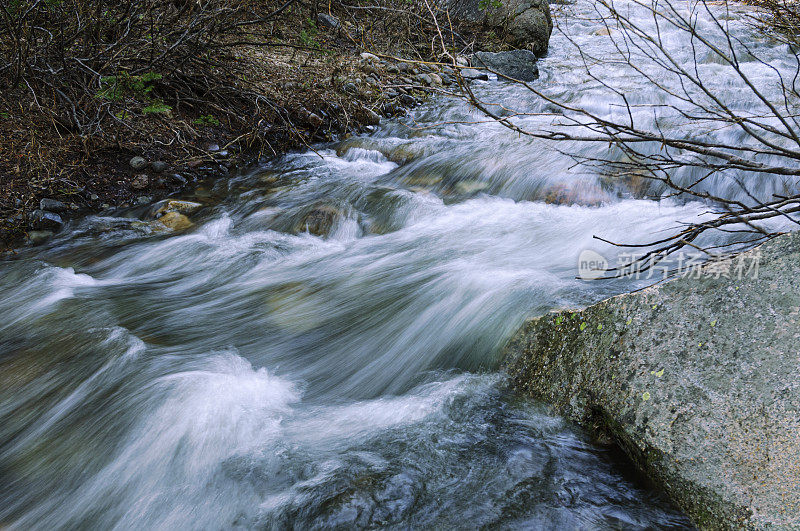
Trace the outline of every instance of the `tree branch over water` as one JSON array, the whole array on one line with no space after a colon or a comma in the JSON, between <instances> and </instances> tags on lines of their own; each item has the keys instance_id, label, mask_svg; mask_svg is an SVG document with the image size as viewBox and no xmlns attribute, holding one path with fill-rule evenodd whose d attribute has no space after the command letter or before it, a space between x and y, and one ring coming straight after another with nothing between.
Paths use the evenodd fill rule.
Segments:
<instances>
[{"instance_id":1,"label":"tree branch over water","mask_svg":"<svg viewBox=\"0 0 800 531\"><path fill-rule=\"evenodd\" d=\"M639 259L652 266L685 247L704 248L700 237L715 231L734 231L738 236L721 247L733 249L763 241L796 227L800 210L800 132L797 81L800 76L796 26L797 6L765 2L759 10L733 3L679 2L673 0L633 1L597 0L593 20L581 20L600 26L595 38L609 39L611 56L595 57L570 30L576 19L564 16L558 29L580 57L589 82L602 90L610 106L597 108L574 102L570 95L553 95L548 82L511 81L536 95L540 102L554 111L550 128L530 128L521 112L510 112L493 102L485 101L465 84L465 97L479 110L519 134L555 142L600 143L608 146L589 155L572 155L604 178L621 182L632 179L647 179L654 198L707 201L715 215L688 223L670 236L642 244L613 243L620 246L651 249ZM627 92L608 69L625 79L633 78L655 90L655 101L643 101L641 95ZM622 276L627 272L610 267L609 277ZM775 60L774 47L782 47L780 57Z\"/></svg>"}]
</instances>

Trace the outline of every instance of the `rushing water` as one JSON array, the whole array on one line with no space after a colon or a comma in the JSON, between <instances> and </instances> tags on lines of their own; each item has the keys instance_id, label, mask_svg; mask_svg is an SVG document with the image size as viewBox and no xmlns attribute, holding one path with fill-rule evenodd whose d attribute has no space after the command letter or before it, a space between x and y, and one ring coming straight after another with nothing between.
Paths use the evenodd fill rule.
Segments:
<instances>
[{"instance_id":1,"label":"rushing water","mask_svg":"<svg viewBox=\"0 0 800 531\"><path fill-rule=\"evenodd\" d=\"M461 102L437 98L400 122L386 123L373 134L294 155L197 191L206 207L191 216L197 226L182 234L163 234L137 219L148 219L148 208L82 219L45 246L28 250L0 265L0 524L21 528L180 528L376 526L587 528L682 527L690 524L661 497L634 481L608 450L594 445L579 430L536 404L507 395L497 372L499 348L525 317L557 307L582 305L635 286L621 282L586 283L575 279L577 254L590 247L612 258L618 251L591 238L594 234L619 241L646 240L705 212L704 204L637 199L607 186L599 177L541 141L521 138L496 124L484 123ZM554 34L550 55L541 62L541 88L610 113L618 112L580 69L581 62L562 35ZM480 95L537 112L547 110L534 96L503 82L476 83ZM576 19L566 26L582 47L600 57L611 52L606 38L594 35L599 23ZM643 100L661 97L620 65L609 65L606 75ZM608 147L578 144L558 148L591 155ZM785 49L757 40L772 56L778 69ZM552 117L524 117L527 127L547 126ZM719 75L719 89L734 94L740 87ZM303 228L333 222L321 237ZM711 60L702 67L724 72L725 66ZM590 13L582 3L572 11Z\"/></svg>"}]
</instances>

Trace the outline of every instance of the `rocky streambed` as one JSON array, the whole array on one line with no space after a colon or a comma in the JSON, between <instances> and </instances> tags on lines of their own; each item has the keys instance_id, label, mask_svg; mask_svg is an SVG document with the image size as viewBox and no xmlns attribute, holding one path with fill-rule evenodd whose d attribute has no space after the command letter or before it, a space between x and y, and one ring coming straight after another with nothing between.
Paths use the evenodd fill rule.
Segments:
<instances>
[{"instance_id":1,"label":"rocky streambed","mask_svg":"<svg viewBox=\"0 0 800 531\"><path fill-rule=\"evenodd\" d=\"M577 259L587 248L619 260L622 251L595 238L644 241L706 215L710 205L663 196L657 185L631 176L615 178L574 161L608 155L608 143L551 143L518 136L456 98L434 97L419 105L406 87L415 106L347 138L338 138L192 186L162 203L143 202L66 221L57 233L0 261L0 522L19 528L246 528L321 527L686 528L699 526L793 524L794 492L796 388L790 379L798 293L791 284L798 243L793 235L764 246L759 278L738 283L723 275L682 280L595 304L647 284L633 280L588 283L575 279ZM538 89L555 98L577 98L616 120L622 114L588 73L572 44L599 57L615 52L589 2L578 2L568 35L554 35L548 54L536 61ZM530 130L553 127L553 109L544 100L495 74L476 69L470 88L487 102L527 111L515 119ZM367 55L357 58L364 86L372 68L438 88L442 74ZM641 481L607 445L598 445L574 419L605 429L662 488ZM653 84L612 61L604 66L604 78L647 102L655 97ZM697 66L731 100L740 90L716 61ZM674 34L664 34L679 61L692 61L692 54ZM508 390L503 369L503 348L512 336L506 363L522 395ZM763 45L774 68L784 68L785 49ZM719 193L735 191L734 182L708 182ZM537 18L529 1L512 13ZM777 192L784 183L763 181L763 194ZM768 77L771 69L753 60L747 66ZM550 316L548 311L565 307L590 309ZM44 213L64 208L49 201L37 204ZM749 38L740 18L727 21ZM497 71L497 57L478 56ZM631 6L644 25L650 17Z\"/></svg>"}]
</instances>

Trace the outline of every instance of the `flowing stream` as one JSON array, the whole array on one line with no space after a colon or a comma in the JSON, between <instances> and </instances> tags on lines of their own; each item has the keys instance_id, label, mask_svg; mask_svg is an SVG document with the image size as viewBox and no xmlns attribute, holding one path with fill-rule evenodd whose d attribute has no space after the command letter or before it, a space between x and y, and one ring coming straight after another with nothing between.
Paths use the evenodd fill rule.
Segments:
<instances>
[{"instance_id":1,"label":"flowing stream","mask_svg":"<svg viewBox=\"0 0 800 531\"><path fill-rule=\"evenodd\" d=\"M499 371L499 349L525 318L554 308L584 305L642 285L645 281L584 282L575 278L578 253L590 248L613 260L621 251L593 238L645 242L708 210L702 203L643 199L630 187L608 182L568 155L602 153L608 145L549 143L520 136L484 119L459 100L440 97L366 135L295 154L200 188L187 197L205 205L190 216L196 226L180 234L157 231L149 206L79 220L45 245L24 250L0 265L0 524L22 529L85 528L174 529L368 527L682 528L691 524L659 494L630 475L631 466L540 405L508 394ZM625 111L610 104L564 36L554 31L549 56L540 62L542 90L609 115ZM519 120L531 129L552 123L548 106L520 87L492 79L473 85L481 96L533 113ZM581 48L600 58L613 52L597 21L580 19L592 12L590 1L567 8L561 21ZM622 65L608 63L603 74L642 103L664 97ZM718 60L701 64L731 100L741 89ZM772 56L770 65L782 69L786 48L750 33L751 45ZM678 33L663 36L686 62L691 58ZM755 62L748 68L768 86L771 69ZM731 182L713 181L714 190L733 190Z\"/></svg>"}]
</instances>

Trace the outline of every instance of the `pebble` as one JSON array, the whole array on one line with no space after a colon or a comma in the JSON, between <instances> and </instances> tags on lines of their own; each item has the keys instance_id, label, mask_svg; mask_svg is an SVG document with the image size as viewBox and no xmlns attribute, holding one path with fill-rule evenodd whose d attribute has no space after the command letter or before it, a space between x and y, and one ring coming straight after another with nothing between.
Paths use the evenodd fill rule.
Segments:
<instances>
[{"instance_id":1,"label":"pebble","mask_svg":"<svg viewBox=\"0 0 800 531\"><path fill-rule=\"evenodd\" d=\"M152 198L148 196L140 196L136 198L136 203L142 205L150 203L152 200Z\"/></svg>"},{"instance_id":2,"label":"pebble","mask_svg":"<svg viewBox=\"0 0 800 531\"><path fill-rule=\"evenodd\" d=\"M372 62L378 62L379 60L378 56L374 54L368 52L364 52L360 54L361 59L365 61Z\"/></svg>"},{"instance_id":3,"label":"pebble","mask_svg":"<svg viewBox=\"0 0 800 531\"><path fill-rule=\"evenodd\" d=\"M166 170L167 166L166 162L160 161L155 161L151 163L151 168L154 172L159 173L160 173Z\"/></svg>"},{"instance_id":4,"label":"pebble","mask_svg":"<svg viewBox=\"0 0 800 531\"><path fill-rule=\"evenodd\" d=\"M148 186L149 181L148 176L144 174L141 174L134 177L130 184L131 188L139 190L144 189Z\"/></svg>"},{"instance_id":5,"label":"pebble","mask_svg":"<svg viewBox=\"0 0 800 531\"><path fill-rule=\"evenodd\" d=\"M331 29L337 30L341 25L340 21L336 17L323 13L319 13L317 16L317 20L321 26Z\"/></svg>"},{"instance_id":6,"label":"pebble","mask_svg":"<svg viewBox=\"0 0 800 531\"><path fill-rule=\"evenodd\" d=\"M42 210L54 212L62 212L68 209L67 205L60 201L54 199L48 198L44 198L40 200L40 209Z\"/></svg>"},{"instance_id":7,"label":"pebble","mask_svg":"<svg viewBox=\"0 0 800 531\"><path fill-rule=\"evenodd\" d=\"M147 166L147 162L143 157L139 156L135 156L129 160L129 166L135 170L139 170L143 169Z\"/></svg>"},{"instance_id":8,"label":"pebble","mask_svg":"<svg viewBox=\"0 0 800 531\"><path fill-rule=\"evenodd\" d=\"M207 149L208 151L213 153L216 152L220 151L220 146L217 144L210 144Z\"/></svg>"}]
</instances>

